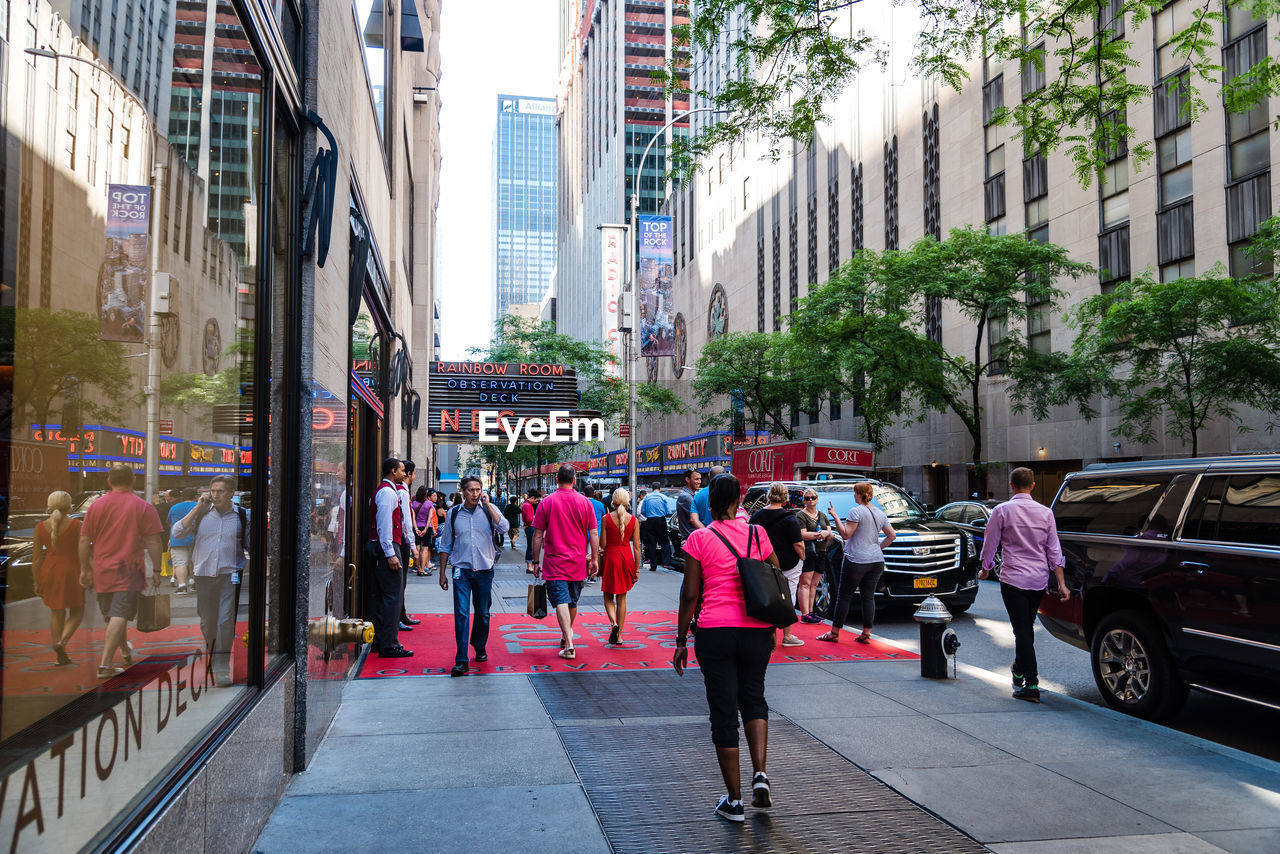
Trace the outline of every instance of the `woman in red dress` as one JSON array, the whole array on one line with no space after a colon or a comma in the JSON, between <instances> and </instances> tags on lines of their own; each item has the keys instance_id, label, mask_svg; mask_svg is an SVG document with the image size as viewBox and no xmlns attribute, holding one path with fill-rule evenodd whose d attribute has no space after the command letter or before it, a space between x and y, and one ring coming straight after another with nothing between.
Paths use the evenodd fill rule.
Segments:
<instances>
[{"instance_id":1,"label":"woman in red dress","mask_svg":"<svg viewBox=\"0 0 1280 854\"><path fill-rule=\"evenodd\" d=\"M49 518L37 524L34 531L35 547L33 561L35 591L50 610L50 626L53 650L59 665L73 665L66 653L65 646L80 625L83 615L84 591L80 583L80 564L78 550L81 522L68 516L71 509L71 497L66 491L55 491L49 495L47 502Z\"/></svg>"},{"instance_id":2,"label":"woman in red dress","mask_svg":"<svg viewBox=\"0 0 1280 854\"><path fill-rule=\"evenodd\" d=\"M607 643L614 645L619 643L620 634L624 627L626 615L626 595L637 581L637 569L641 562L641 544L637 520L629 511L630 496L626 489L618 488L612 495L614 509L603 519L604 547L602 575L602 589L604 606L612 627Z\"/></svg>"}]
</instances>

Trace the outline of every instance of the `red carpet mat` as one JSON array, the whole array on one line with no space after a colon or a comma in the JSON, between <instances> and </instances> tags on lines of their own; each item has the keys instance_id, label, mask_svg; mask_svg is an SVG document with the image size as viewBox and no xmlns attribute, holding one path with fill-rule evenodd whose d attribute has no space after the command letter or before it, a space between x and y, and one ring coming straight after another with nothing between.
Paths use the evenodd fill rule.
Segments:
<instances>
[{"instance_id":1,"label":"red carpet mat","mask_svg":"<svg viewBox=\"0 0 1280 854\"><path fill-rule=\"evenodd\" d=\"M575 660L558 658L560 633L554 614L541 621L519 614L492 614L487 651L490 659L484 663L470 662L471 674L670 669L677 626L676 611L636 611L628 614L619 646L607 645L610 627L606 614L580 614L575 624ZM452 615L424 614L414 631L398 635L402 645L416 653L413 658L380 658L371 651L360 673L361 678L447 675L454 663L455 647ZM814 640L830 626L798 623L792 628L806 644L800 647L783 647L779 644L772 657L772 664L836 661L915 660L919 656L878 640L866 645L853 642L859 632L846 629L837 645ZM696 648L690 646L691 665L696 667Z\"/></svg>"}]
</instances>

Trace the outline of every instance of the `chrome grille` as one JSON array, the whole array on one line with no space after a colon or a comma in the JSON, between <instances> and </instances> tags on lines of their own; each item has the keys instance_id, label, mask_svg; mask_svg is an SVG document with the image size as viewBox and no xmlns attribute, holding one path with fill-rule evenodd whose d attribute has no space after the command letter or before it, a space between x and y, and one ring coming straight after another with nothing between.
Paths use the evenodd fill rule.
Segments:
<instances>
[{"instance_id":1,"label":"chrome grille","mask_svg":"<svg viewBox=\"0 0 1280 854\"><path fill-rule=\"evenodd\" d=\"M959 535L943 534L902 534L884 550L886 569L913 575L928 575L959 568L961 561L961 541Z\"/></svg>"}]
</instances>

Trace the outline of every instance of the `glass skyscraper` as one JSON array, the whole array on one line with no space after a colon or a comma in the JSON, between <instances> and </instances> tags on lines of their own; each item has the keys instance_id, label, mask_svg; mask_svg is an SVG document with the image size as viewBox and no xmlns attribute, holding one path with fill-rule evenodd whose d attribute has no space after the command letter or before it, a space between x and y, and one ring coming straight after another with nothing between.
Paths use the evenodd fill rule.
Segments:
<instances>
[{"instance_id":1,"label":"glass skyscraper","mask_svg":"<svg viewBox=\"0 0 1280 854\"><path fill-rule=\"evenodd\" d=\"M494 163L494 244L495 307L497 319L505 316L512 304L537 303L544 298L556 263L557 229L557 194L556 99L499 95L497 99L498 115L493 145Z\"/></svg>"}]
</instances>

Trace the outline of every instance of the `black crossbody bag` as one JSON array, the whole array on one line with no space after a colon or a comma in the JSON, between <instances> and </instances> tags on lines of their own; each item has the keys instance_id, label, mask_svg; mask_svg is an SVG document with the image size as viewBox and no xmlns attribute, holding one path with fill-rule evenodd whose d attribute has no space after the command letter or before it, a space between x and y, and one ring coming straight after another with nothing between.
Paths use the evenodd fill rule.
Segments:
<instances>
[{"instance_id":1,"label":"black crossbody bag","mask_svg":"<svg viewBox=\"0 0 1280 854\"><path fill-rule=\"evenodd\" d=\"M749 536L746 556L740 556L725 538L715 528L710 528L736 558L743 590L745 609L749 617L761 620L779 628L786 628L798 621L790 595L789 586L781 571L768 562L750 556L751 546L756 537L756 526L749 525Z\"/></svg>"}]
</instances>

